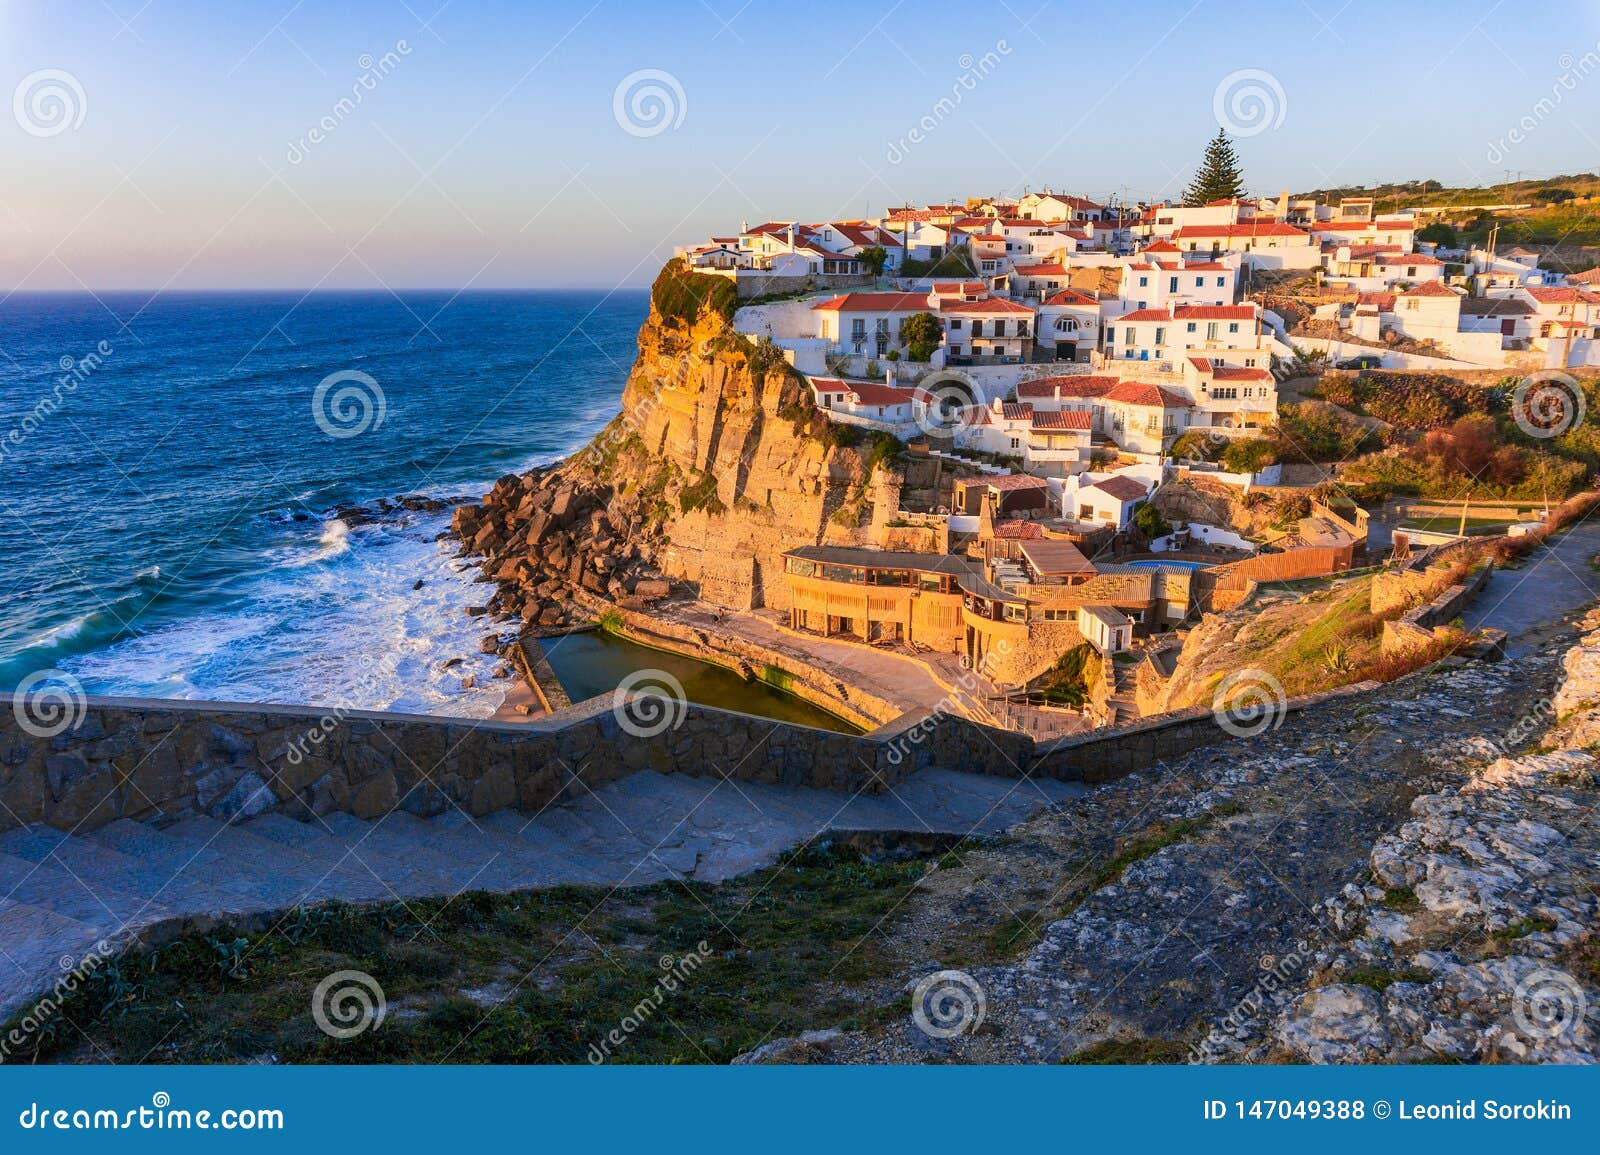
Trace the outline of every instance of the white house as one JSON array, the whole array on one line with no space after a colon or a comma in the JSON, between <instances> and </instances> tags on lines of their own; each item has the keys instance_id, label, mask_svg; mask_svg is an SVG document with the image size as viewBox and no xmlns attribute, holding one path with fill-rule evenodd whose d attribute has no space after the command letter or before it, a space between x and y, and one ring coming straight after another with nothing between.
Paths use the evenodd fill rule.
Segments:
<instances>
[{"instance_id":1,"label":"white house","mask_svg":"<svg viewBox=\"0 0 1600 1155\"><path fill-rule=\"evenodd\" d=\"M1162 308L1174 305L1231 305L1236 297L1236 258L1185 264L1181 261L1135 260L1124 266L1120 297L1131 304L1133 309Z\"/></svg>"},{"instance_id":2,"label":"white house","mask_svg":"<svg viewBox=\"0 0 1600 1155\"><path fill-rule=\"evenodd\" d=\"M1195 411L1189 415L1189 425L1228 429L1264 429L1276 423L1277 391L1275 379L1267 369L1227 365L1201 357L1193 357L1186 360L1185 388L1195 402Z\"/></svg>"},{"instance_id":3,"label":"white house","mask_svg":"<svg viewBox=\"0 0 1600 1155\"><path fill-rule=\"evenodd\" d=\"M1252 368L1269 368L1274 336L1263 328L1257 305L1232 305L1228 306L1183 306L1138 310L1104 322L1104 356L1109 360L1161 361L1175 364L1194 350L1233 363Z\"/></svg>"},{"instance_id":4,"label":"white house","mask_svg":"<svg viewBox=\"0 0 1600 1155\"><path fill-rule=\"evenodd\" d=\"M830 419L847 424L859 424L899 431L915 426L922 402L915 389L892 386L870 381L849 381L837 378L813 377L807 379L818 407L827 412Z\"/></svg>"},{"instance_id":5,"label":"white house","mask_svg":"<svg viewBox=\"0 0 1600 1155\"><path fill-rule=\"evenodd\" d=\"M1121 471L1096 479L1090 474L1068 479L1062 488L1063 516L1077 522L1111 525L1119 529L1127 527L1137 506L1146 500L1155 484L1132 471Z\"/></svg>"},{"instance_id":6,"label":"white house","mask_svg":"<svg viewBox=\"0 0 1600 1155\"><path fill-rule=\"evenodd\" d=\"M1083 198L1045 191L1026 193L1015 206L1016 216L1039 221L1071 220L1076 221L1097 221L1103 219L1105 212L1104 206Z\"/></svg>"},{"instance_id":7,"label":"white house","mask_svg":"<svg viewBox=\"0 0 1600 1155\"><path fill-rule=\"evenodd\" d=\"M817 337L829 340L844 353L880 358L892 349L905 350L906 345L899 332L905 319L918 313L931 311L928 294L917 292L853 292L819 301L810 307L818 319Z\"/></svg>"},{"instance_id":8,"label":"white house","mask_svg":"<svg viewBox=\"0 0 1600 1155\"><path fill-rule=\"evenodd\" d=\"M1221 225L1184 225L1173 234L1174 242L1184 254L1209 254L1214 257L1226 252L1237 252L1252 265L1270 269L1310 269L1320 265L1321 253L1310 232L1291 225L1271 220Z\"/></svg>"},{"instance_id":9,"label":"white house","mask_svg":"<svg viewBox=\"0 0 1600 1155\"><path fill-rule=\"evenodd\" d=\"M1035 311L1028 306L999 298L990 297L976 300L943 300L936 306L944 325L945 364L1027 362L1033 350Z\"/></svg>"},{"instance_id":10,"label":"white house","mask_svg":"<svg viewBox=\"0 0 1600 1155\"><path fill-rule=\"evenodd\" d=\"M1039 346L1054 349L1057 361L1087 361L1092 350L1098 348L1103 304L1098 298L1077 290L1064 289L1045 297L1038 307L1036 322L1036 341Z\"/></svg>"}]
</instances>

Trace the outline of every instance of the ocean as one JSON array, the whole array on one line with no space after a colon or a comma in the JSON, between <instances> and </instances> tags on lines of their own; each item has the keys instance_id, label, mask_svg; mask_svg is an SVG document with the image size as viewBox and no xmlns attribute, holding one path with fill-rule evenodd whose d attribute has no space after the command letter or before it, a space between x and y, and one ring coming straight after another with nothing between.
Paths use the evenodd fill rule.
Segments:
<instances>
[{"instance_id":1,"label":"ocean","mask_svg":"<svg viewBox=\"0 0 1600 1155\"><path fill-rule=\"evenodd\" d=\"M485 622L466 613L490 593L437 537L450 514L398 511L350 529L329 516L334 508L410 494L477 498L500 475L558 458L579 447L615 414L649 302L644 289L614 292L14 294L0 302L0 585L0 686L10 690L41 671L60 670L97 694L311 704L483 717L499 706L508 682L490 676L498 661L478 653Z\"/></svg>"}]
</instances>

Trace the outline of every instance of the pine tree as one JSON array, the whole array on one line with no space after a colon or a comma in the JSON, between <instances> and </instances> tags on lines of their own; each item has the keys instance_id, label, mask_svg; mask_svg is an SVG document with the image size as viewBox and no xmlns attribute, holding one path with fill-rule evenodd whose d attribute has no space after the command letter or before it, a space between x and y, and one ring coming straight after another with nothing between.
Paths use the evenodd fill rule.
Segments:
<instances>
[{"instance_id":1,"label":"pine tree","mask_svg":"<svg viewBox=\"0 0 1600 1155\"><path fill-rule=\"evenodd\" d=\"M1219 129L1217 135L1208 143L1202 163L1185 194L1185 205L1198 206L1214 201L1242 197L1245 193L1245 185L1233 147L1224 130Z\"/></svg>"}]
</instances>

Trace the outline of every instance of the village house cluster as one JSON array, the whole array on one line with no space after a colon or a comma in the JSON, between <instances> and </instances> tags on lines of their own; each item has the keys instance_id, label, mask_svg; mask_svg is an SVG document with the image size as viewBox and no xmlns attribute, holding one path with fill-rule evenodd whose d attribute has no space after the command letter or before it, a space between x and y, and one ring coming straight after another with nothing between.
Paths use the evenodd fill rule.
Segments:
<instances>
[{"instance_id":1,"label":"village house cluster","mask_svg":"<svg viewBox=\"0 0 1600 1155\"><path fill-rule=\"evenodd\" d=\"M1571 276L1541 268L1535 253L1491 247L1448 251L1416 239L1427 210L1378 213L1373 199L1238 198L1197 205L1114 206L1047 189L1015 198L897 208L877 219L823 222L767 221L678 251L695 271L733 280L741 303L734 324L750 338L772 341L809 384L819 410L836 423L889 433L966 471L951 509L875 512L876 549L805 545L786 554L792 629L955 654L1001 682L1024 685L1070 646L1086 640L1108 657L1205 609L1223 607L1253 572L1304 575L1347 569L1365 546L1364 523L1351 511L1322 510L1271 552L1212 526L1183 525L1147 545L1152 556L1124 564L1120 545L1141 508L1164 483L1197 470L1242 490L1277 483L1276 465L1246 475L1171 456L1175 441L1194 432L1217 444L1262 436L1277 420L1279 374L1312 354L1350 368L1536 368L1600 365L1600 270ZM1237 557L1165 560L1191 544L1233 549ZM1290 315L1276 296L1286 284L1315 307Z\"/></svg>"}]
</instances>

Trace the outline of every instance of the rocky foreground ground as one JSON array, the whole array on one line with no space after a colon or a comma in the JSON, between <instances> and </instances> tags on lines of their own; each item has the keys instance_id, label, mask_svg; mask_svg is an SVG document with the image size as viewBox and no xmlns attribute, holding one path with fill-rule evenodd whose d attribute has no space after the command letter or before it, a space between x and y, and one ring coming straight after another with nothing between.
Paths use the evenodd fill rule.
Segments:
<instances>
[{"instance_id":1,"label":"rocky foreground ground","mask_svg":"<svg viewBox=\"0 0 1600 1155\"><path fill-rule=\"evenodd\" d=\"M1032 818L1002 846L973 850L922 880L910 914L872 947L901 957L906 990L924 1013L848 1034L821 1023L806 1035L769 1042L744 1062L1308 1061L1316 1062L1591 1061L1600 1054L1600 974L1595 943L1600 840L1593 825L1597 762L1578 746L1600 736L1590 713L1600 701L1600 632L1593 632L1563 661L1564 642L1497 665L1460 663L1410 676L1336 712L1300 717L1279 730L1205 749ZM1014 940L1023 952L1009 965L967 967L950 945L983 928L991 945ZM882 1002L890 991L860 994Z\"/></svg>"}]
</instances>

